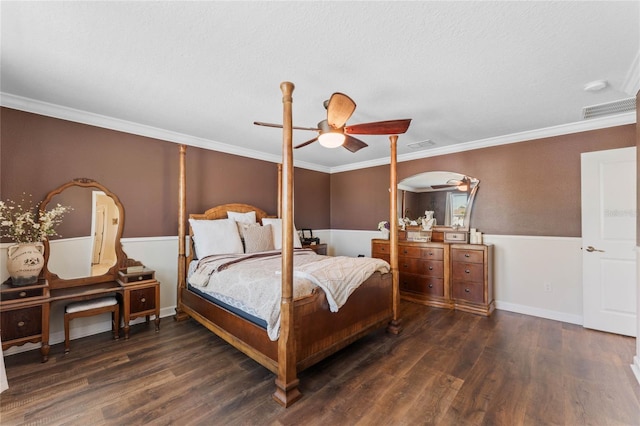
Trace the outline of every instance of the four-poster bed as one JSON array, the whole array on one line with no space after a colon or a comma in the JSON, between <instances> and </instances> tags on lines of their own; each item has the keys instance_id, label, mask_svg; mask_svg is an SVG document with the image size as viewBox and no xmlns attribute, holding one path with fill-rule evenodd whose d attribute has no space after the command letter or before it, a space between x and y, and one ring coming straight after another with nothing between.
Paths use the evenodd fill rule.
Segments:
<instances>
[{"instance_id":1,"label":"four-poster bed","mask_svg":"<svg viewBox=\"0 0 640 426\"><path fill-rule=\"evenodd\" d=\"M187 258L186 249L186 147L180 146L178 287L177 294L176 320L186 319L190 316L223 339L276 374L274 399L283 406L289 406L302 396L298 388L297 373L323 359L368 333L385 325L394 335L400 332L397 254L391 253L391 266L387 273L375 271L354 290L337 312L332 312L324 288L317 287L310 294L294 297L294 246L293 203L292 100L293 84L285 81L281 86L283 97L283 161L279 169L278 214L281 220L281 267L278 272L281 285L279 312L279 336L276 341L270 339L265 327L244 317L223 304L213 302L188 282L189 266L197 249L193 244L193 228L189 229L191 249ZM191 214L188 221L222 221L233 213L239 215L255 212L257 222L269 216L262 209L246 204L227 204L209 209L204 214ZM392 229L397 226L396 203L396 182L395 147L398 136L391 136L391 178L390 217ZM395 247L396 233L391 233L391 248ZM196 236L196 245L200 244L200 237Z\"/></svg>"}]
</instances>

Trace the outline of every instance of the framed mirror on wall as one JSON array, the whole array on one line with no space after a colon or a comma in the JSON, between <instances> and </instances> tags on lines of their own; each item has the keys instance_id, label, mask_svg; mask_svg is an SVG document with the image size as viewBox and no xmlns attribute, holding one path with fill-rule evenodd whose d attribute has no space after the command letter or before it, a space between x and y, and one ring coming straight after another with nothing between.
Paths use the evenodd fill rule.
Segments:
<instances>
[{"instance_id":1,"label":"framed mirror on wall","mask_svg":"<svg viewBox=\"0 0 640 426\"><path fill-rule=\"evenodd\" d=\"M432 211L436 220L435 230L445 231L450 230L468 232L470 228L470 224L473 202L480 183L479 179L463 174L447 171L432 171L418 174L408 177L399 182L398 187L399 191L398 216L410 220L415 220L424 216L426 211Z\"/></svg>"},{"instance_id":2,"label":"framed mirror on wall","mask_svg":"<svg viewBox=\"0 0 640 426\"><path fill-rule=\"evenodd\" d=\"M120 239L122 235L124 223L124 209L117 196L95 180L82 178L69 182L50 192L42 203L40 209L44 211L54 208L57 204L73 207L57 230L58 236L49 237L45 242L45 263L44 274L52 288L59 286L71 286L112 281L116 279L119 268L127 263L127 256L123 251Z\"/></svg>"}]
</instances>

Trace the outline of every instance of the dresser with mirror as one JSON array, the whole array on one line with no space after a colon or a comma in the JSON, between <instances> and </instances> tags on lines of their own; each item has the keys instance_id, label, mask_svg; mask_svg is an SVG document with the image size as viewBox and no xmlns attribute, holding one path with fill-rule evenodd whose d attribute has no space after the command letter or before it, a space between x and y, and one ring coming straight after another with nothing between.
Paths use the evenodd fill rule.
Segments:
<instances>
[{"instance_id":1,"label":"dresser with mirror","mask_svg":"<svg viewBox=\"0 0 640 426\"><path fill-rule=\"evenodd\" d=\"M398 183L399 198L398 211L399 218L404 218L404 226L398 229L398 267L400 294L403 299L440 308L457 309L488 316L495 308L493 293L493 246L489 244L469 244L471 215L474 201L480 182L477 178L458 173L443 171L421 173L404 179ZM390 261L390 241L386 239L374 239L371 244L372 256ZM427 211L432 211L437 223L427 232L419 219Z\"/></svg>"},{"instance_id":2,"label":"dresser with mirror","mask_svg":"<svg viewBox=\"0 0 640 426\"><path fill-rule=\"evenodd\" d=\"M143 268L141 263L129 258L123 250L121 241L125 219L125 210L118 197L103 185L93 180L84 178L73 180L51 191L40 204L40 211L46 211L58 205L72 207L56 230L59 236L51 237L44 241L44 266L37 284L23 287L15 287L9 282L3 283L0 293L0 314L2 322L2 350L29 342L41 342L42 362L47 361L49 353L50 304L88 301L106 296L115 296L122 307L122 321L125 338L129 337L130 321L138 317L145 317L148 322L151 316L155 316L155 328L159 330L160 289L152 271Z\"/></svg>"}]
</instances>

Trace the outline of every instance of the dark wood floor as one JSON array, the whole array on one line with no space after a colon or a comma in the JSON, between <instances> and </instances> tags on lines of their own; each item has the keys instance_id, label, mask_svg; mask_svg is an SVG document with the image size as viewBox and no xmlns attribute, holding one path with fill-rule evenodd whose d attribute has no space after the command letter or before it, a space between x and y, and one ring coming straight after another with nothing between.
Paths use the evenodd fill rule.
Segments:
<instances>
[{"instance_id":1,"label":"dark wood floor","mask_svg":"<svg viewBox=\"0 0 640 426\"><path fill-rule=\"evenodd\" d=\"M49 363L40 364L38 350L6 357L5 361L10 388L0 395L0 422L4 425L30 424L109 425L173 424L178 425L298 425L403 425L426 424L453 425L636 425L640 424L640 387L629 367L635 352L635 339L583 329L577 326L497 310L491 318L429 308L403 301L404 332L398 337L377 331L299 375L304 398L286 410L270 399L274 388L274 375L191 320L178 323L165 317L158 334L144 324L132 326L130 340L112 341L109 332L71 342L71 353L65 356L61 343L52 347Z\"/></svg>"}]
</instances>

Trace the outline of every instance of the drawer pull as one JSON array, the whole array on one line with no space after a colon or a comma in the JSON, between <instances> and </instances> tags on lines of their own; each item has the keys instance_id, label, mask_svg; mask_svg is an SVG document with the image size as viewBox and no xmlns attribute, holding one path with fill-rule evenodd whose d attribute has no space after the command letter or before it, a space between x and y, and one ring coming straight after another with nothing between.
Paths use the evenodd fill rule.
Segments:
<instances>
[{"instance_id":1,"label":"drawer pull","mask_svg":"<svg viewBox=\"0 0 640 426\"><path fill-rule=\"evenodd\" d=\"M429 270L433 270L433 267L431 266L429 266Z\"/></svg>"},{"instance_id":2,"label":"drawer pull","mask_svg":"<svg viewBox=\"0 0 640 426\"><path fill-rule=\"evenodd\" d=\"M404 268L408 268L408 265L407 264L403 264L403 265Z\"/></svg>"},{"instance_id":3,"label":"drawer pull","mask_svg":"<svg viewBox=\"0 0 640 426\"><path fill-rule=\"evenodd\" d=\"M143 280L143 276L139 276L138 279L139 280Z\"/></svg>"},{"instance_id":4,"label":"drawer pull","mask_svg":"<svg viewBox=\"0 0 640 426\"><path fill-rule=\"evenodd\" d=\"M465 253L464 256L464 257L469 258L470 256L470 254L469 253Z\"/></svg>"},{"instance_id":5,"label":"drawer pull","mask_svg":"<svg viewBox=\"0 0 640 426\"><path fill-rule=\"evenodd\" d=\"M407 254L409 252L406 250L407 249L403 250L403 254Z\"/></svg>"},{"instance_id":6,"label":"drawer pull","mask_svg":"<svg viewBox=\"0 0 640 426\"><path fill-rule=\"evenodd\" d=\"M428 286L429 288L433 288L433 284L429 284Z\"/></svg>"},{"instance_id":7,"label":"drawer pull","mask_svg":"<svg viewBox=\"0 0 640 426\"><path fill-rule=\"evenodd\" d=\"M19 297L24 297L28 294L24 291L22 291L19 293Z\"/></svg>"},{"instance_id":8,"label":"drawer pull","mask_svg":"<svg viewBox=\"0 0 640 426\"><path fill-rule=\"evenodd\" d=\"M146 297L145 299L144 297L140 299L141 304L142 303L145 303L146 301Z\"/></svg>"},{"instance_id":9,"label":"drawer pull","mask_svg":"<svg viewBox=\"0 0 640 426\"><path fill-rule=\"evenodd\" d=\"M428 254L429 256L433 256L435 254L433 252L429 252Z\"/></svg>"},{"instance_id":10,"label":"drawer pull","mask_svg":"<svg viewBox=\"0 0 640 426\"><path fill-rule=\"evenodd\" d=\"M464 292L465 291L467 293L471 292L470 291L470 289L469 288L465 288Z\"/></svg>"},{"instance_id":11,"label":"drawer pull","mask_svg":"<svg viewBox=\"0 0 640 426\"><path fill-rule=\"evenodd\" d=\"M20 321L17 323L18 327L22 327L26 324L25 323L24 321Z\"/></svg>"},{"instance_id":12,"label":"drawer pull","mask_svg":"<svg viewBox=\"0 0 640 426\"><path fill-rule=\"evenodd\" d=\"M468 268L467 270L466 268L465 273L469 274L471 272Z\"/></svg>"}]
</instances>

